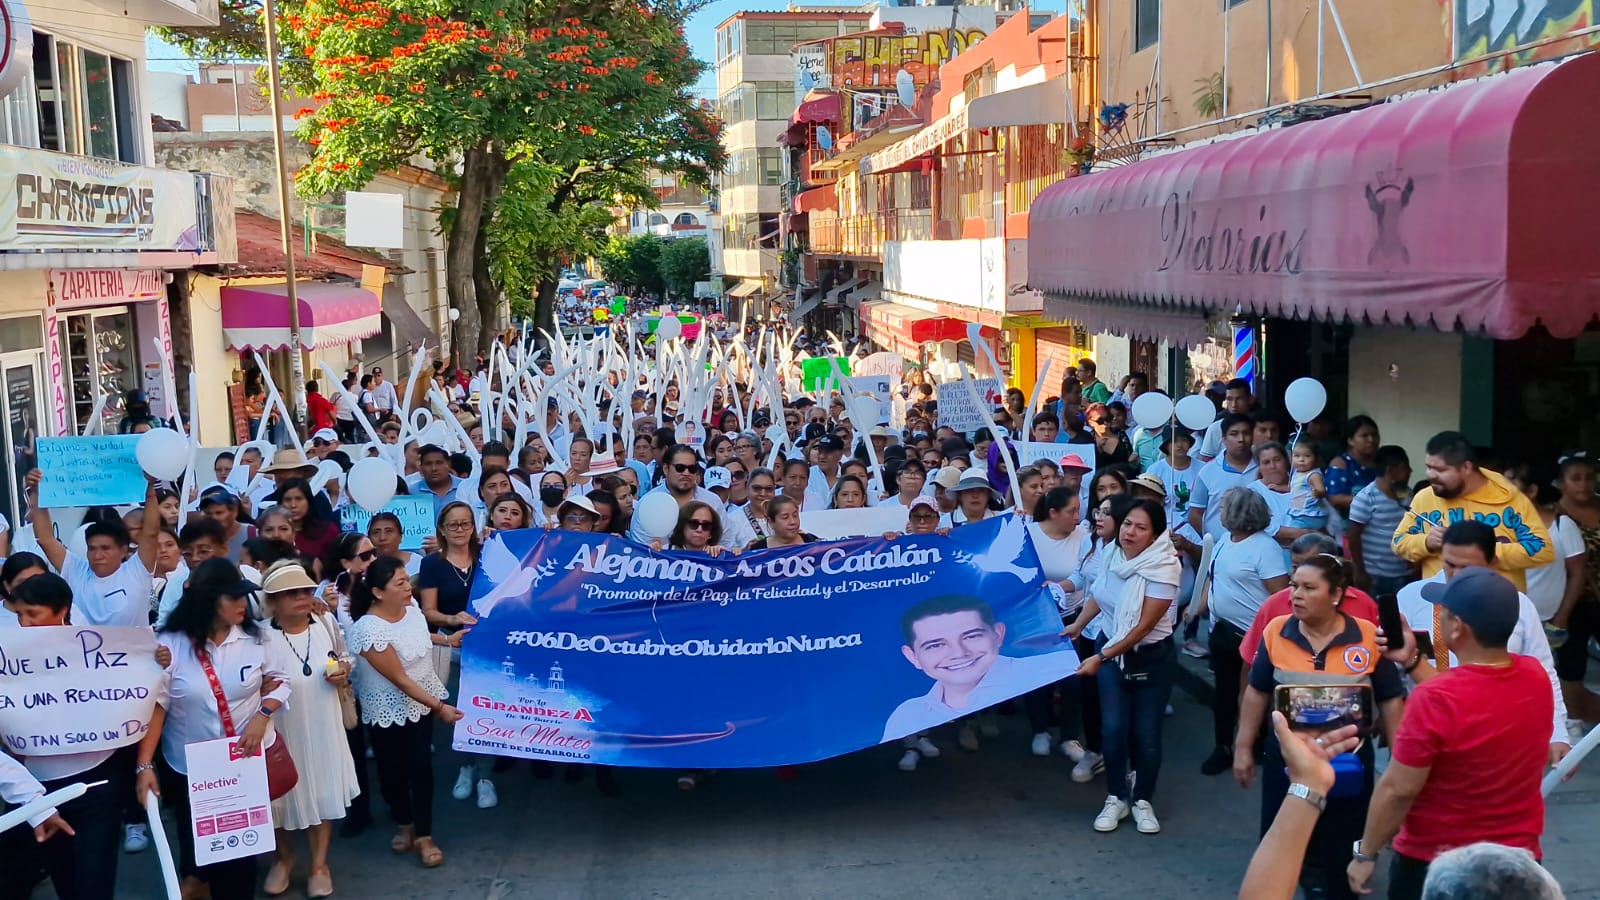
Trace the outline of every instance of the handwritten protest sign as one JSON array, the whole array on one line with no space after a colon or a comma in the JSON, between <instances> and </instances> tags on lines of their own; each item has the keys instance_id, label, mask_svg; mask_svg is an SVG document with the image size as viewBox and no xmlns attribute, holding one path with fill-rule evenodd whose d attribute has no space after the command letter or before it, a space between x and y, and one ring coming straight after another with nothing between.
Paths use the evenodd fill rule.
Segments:
<instances>
[{"instance_id":1,"label":"handwritten protest sign","mask_svg":"<svg viewBox=\"0 0 1600 900\"><path fill-rule=\"evenodd\" d=\"M45 508L105 505L140 504L146 496L147 482L135 454L138 434L76 437L40 437L36 439L37 466L44 475L39 488L41 506Z\"/></svg>"},{"instance_id":2,"label":"handwritten protest sign","mask_svg":"<svg viewBox=\"0 0 1600 900\"><path fill-rule=\"evenodd\" d=\"M117 748L138 741L145 732L155 704L162 671L155 661L156 640L149 628L119 627L48 626L0 630L0 737L7 749L24 756L78 753Z\"/></svg>"},{"instance_id":3,"label":"handwritten protest sign","mask_svg":"<svg viewBox=\"0 0 1600 900\"><path fill-rule=\"evenodd\" d=\"M421 548L423 539L435 533L434 509L432 497L425 495L394 497L381 511L394 514L399 518L403 532L400 545L402 549L417 550ZM342 509L342 531L367 533L372 514L352 502Z\"/></svg>"},{"instance_id":4,"label":"handwritten protest sign","mask_svg":"<svg viewBox=\"0 0 1600 900\"><path fill-rule=\"evenodd\" d=\"M275 849L275 843L264 754L241 758L235 747L238 737L187 744L185 748L195 863L201 866L257 854Z\"/></svg>"},{"instance_id":5,"label":"handwritten protest sign","mask_svg":"<svg viewBox=\"0 0 1600 900\"><path fill-rule=\"evenodd\" d=\"M852 373L848 357L815 357L800 361L802 380L801 387L803 391L816 391L836 388L837 384L833 377L833 365L836 361L841 374L848 376Z\"/></svg>"},{"instance_id":6,"label":"handwritten protest sign","mask_svg":"<svg viewBox=\"0 0 1600 900\"><path fill-rule=\"evenodd\" d=\"M948 426L959 432L970 432L993 424L993 410L1002 402L1004 394L998 378L974 378L979 393L984 399L987 408L976 407L965 385L958 381L941 383L936 386L936 395L938 407L938 421L941 426Z\"/></svg>"},{"instance_id":7,"label":"handwritten protest sign","mask_svg":"<svg viewBox=\"0 0 1600 900\"><path fill-rule=\"evenodd\" d=\"M1060 459L1068 452L1070 445L1049 442L1027 441L1015 441L1011 443L1015 450L1015 461L1020 468L1046 459L1059 464ZM1088 452L1092 458L1092 446ZM1085 451L1078 449L1080 454Z\"/></svg>"}]
</instances>

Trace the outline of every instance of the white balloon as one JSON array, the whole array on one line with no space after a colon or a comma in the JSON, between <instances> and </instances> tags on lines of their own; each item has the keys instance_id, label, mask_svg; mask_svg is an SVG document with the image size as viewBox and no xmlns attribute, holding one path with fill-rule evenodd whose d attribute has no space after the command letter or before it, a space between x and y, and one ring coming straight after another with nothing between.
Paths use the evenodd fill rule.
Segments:
<instances>
[{"instance_id":1,"label":"white balloon","mask_svg":"<svg viewBox=\"0 0 1600 900\"><path fill-rule=\"evenodd\" d=\"M1327 393L1325 387L1316 379L1305 377L1293 381L1285 391L1283 405L1297 424L1310 422L1323 412L1327 402Z\"/></svg>"},{"instance_id":2,"label":"white balloon","mask_svg":"<svg viewBox=\"0 0 1600 900\"><path fill-rule=\"evenodd\" d=\"M677 502L667 492L647 493L635 504L634 517L645 538L667 540L675 527L679 516L679 508Z\"/></svg>"},{"instance_id":3,"label":"white balloon","mask_svg":"<svg viewBox=\"0 0 1600 900\"><path fill-rule=\"evenodd\" d=\"M174 482L181 478L187 467L190 455L187 438L171 428L155 428L141 436L136 444L136 458L144 472L156 480Z\"/></svg>"},{"instance_id":4,"label":"white balloon","mask_svg":"<svg viewBox=\"0 0 1600 900\"><path fill-rule=\"evenodd\" d=\"M1186 428L1192 431L1205 430L1216 418L1216 406L1205 396L1196 394L1184 397L1177 402L1174 408L1179 422Z\"/></svg>"},{"instance_id":5,"label":"white balloon","mask_svg":"<svg viewBox=\"0 0 1600 900\"><path fill-rule=\"evenodd\" d=\"M1136 397L1132 407L1132 415L1136 423L1147 431L1156 431L1165 427L1173 416L1174 405L1171 399L1163 394L1148 392Z\"/></svg>"},{"instance_id":6,"label":"white balloon","mask_svg":"<svg viewBox=\"0 0 1600 900\"><path fill-rule=\"evenodd\" d=\"M330 460L324 460L318 464L316 473L311 480L311 485L314 491L321 491L329 481L337 480L343 473L343 469L337 462Z\"/></svg>"},{"instance_id":7,"label":"white balloon","mask_svg":"<svg viewBox=\"0 0 1600 900\"><path fill-rule=\"evenodd\" d=\"M786 440L788 436L784 424L775 424L768 427L765 434L766 438L775 443L780 443Z\"/></svg>"},{"instance_id":8,"label":"white balloon","mask_svg":"<svg viewBox=\"0 0 1600 900\"><path fill-rule=\"evenodd\" d=\"M674 315L664 315L660 319L655 333L659 341L669 341L680 337L682 329L682 322Z\"/></svg>"},{"instance_id":9,"label":"white balloon","mask_svg":"<svg viewBox=\"0 0 1600 900\"><path fill-rule=\"evenodd\" d=\"M370 513L376 513L385 507L396 493L396 470L390 462L377 457L366 457L356 462L348 473L346 479L346 490L351 500Z\"/></svg>"}]
</instances>

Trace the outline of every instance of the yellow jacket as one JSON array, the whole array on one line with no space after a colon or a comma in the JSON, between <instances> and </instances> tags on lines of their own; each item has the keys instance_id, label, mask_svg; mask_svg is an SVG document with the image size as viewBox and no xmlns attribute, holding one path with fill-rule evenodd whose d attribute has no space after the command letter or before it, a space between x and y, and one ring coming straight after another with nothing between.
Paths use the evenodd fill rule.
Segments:
<instances>
[{"instance_id":1,"label":"yellow jacket","mask_svg":"<svg viewBox=\"0 0 1600 900\"><path fill-rule=\"evenodd\" d=\"M1448 500L1439 499L1430 488L1424 488L1413 496L1410 509L1414 515L1404 516L1391 541L1396 554L1406 560L1421 563L1423 577L1431 577L1442 568L1441 555L1427 551L1425 544L1427 530L1436 525L1447 527L1470 517L1494 528L1497 539L1495 567L1521 590L1526 590L1525 570L1554 562L1555 552L1549 534L1532 502L1497 472L1480 468L1486 482L1473 492Z\"/></svg>"}]
</instances>

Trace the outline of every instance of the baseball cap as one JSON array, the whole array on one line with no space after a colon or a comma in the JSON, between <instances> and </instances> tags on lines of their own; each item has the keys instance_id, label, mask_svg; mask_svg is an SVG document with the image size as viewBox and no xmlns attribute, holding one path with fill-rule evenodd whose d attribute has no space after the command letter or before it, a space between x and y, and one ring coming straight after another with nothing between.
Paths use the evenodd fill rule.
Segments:
<instances>
[{"instance_id":1,"label":"baseball cap","mask_svg":"<svg viewBox=\"0 0 1600 900\"><path fill-rule=\"evenodd\" d=\"M948 491L956 487L962 478L963 470L953 466L944 466L939 469L932 479L934 483Z\"/></svg>"},{"instance_id":2,"label":"baseball cap","mask_svg":"<svg viewBox=\"0 0 1600 900\"><path fill-rule=\"evenodd\" d=\"M1425 583L1420 590L1425 599L1448 610L1468 625L1485 645L1504 646L1518 623L1520 602L1518 590L1508 579L1486 567L1469 567L1459 570L1449 581Z\"/></svg>"},{"instance_id":3,"label":"baseball cap","mask_svg":"<svg viewBox=\"0 0 1600 900\"><path fill-rule=\"evenodd\" d=\"M706 469L704 476L704 486L708 489L714 489L721 488L726 489L731 487L731 473L727 468L720 466L713 466Z\"/></svg>"},{"instance_id":4,"label":"baseball cap","mask_svg":"<svg viewBox=\"0 0 1600 900\"><path fill-rule=\"evenodd\" d=\"M959 493L964 491L981 489L992 493L993 489L984 475L970 472L964 474L954 487L955 492Z\"/></svg>"},{"instance_id":5,"label":"baseball cap","mask_svg":"<svg viewBox=\"0 0 1600 900\"><path fill-rule=\"evenodd\" d=\"M330 428L322 428L314 432L312 436L312 441L324 441L330 443L337 442L338 436L336 432Z\"/></svg>"},{"instance_id":6,"label":"baseball cap","mask_svg":"<svg viewBox=\"0 0 1600 900\"><path fill-rule=\"evenodd\" d=\"M925 507L932 510L937 514L941 512L938 507L937 503L933 497L926 495L917 495L908 506L908 515L912 511L920 507Z\"/></svg>"},{"instance_id":7,"label":"baseball cap","mask_svg":"<svg viewBox=\"0 0 1600 900\"><path fill-rule=\"evenodd\" d=\"M843 440L836 435L828 433L825 433L815 439L815 447L824 452L841 452L845 449Z\"/></svg>"},{"instance_id":8,"label":"baseball cap","mask_svg":"<svg viewBox=\"0 0 1600 900\"><path fill-rule=\"evenodd\" d=\"M641 400L648 398L648 394L642 390L637 390L632 393L632 399Z\"/></svg>"},{"instance_id":9,"label":"baseball cap","mask_svg":"<svg viewBox=\"0 0 1600 900\"><path fill-rule=\"evenodd\" d=\"M215 485L208 488L201 493L198 502L199 507L203 509L209 505L218 504L233 505L238 502L238 498L227 488L221 485Z\"/></svg>"},{"instance_id":10,"label":"baseball cap","mask_svg":"<svg viewBox=\"0 0 1600 900\"><path fill-rule=\"evenodd\" d=\"M1059 461L1059 465L1064 469L1074 469L1086 472L1093 471L1093 467L1086 463L1082 457L1076 453L1066 453Z\"/></svg>"}]
</instances>

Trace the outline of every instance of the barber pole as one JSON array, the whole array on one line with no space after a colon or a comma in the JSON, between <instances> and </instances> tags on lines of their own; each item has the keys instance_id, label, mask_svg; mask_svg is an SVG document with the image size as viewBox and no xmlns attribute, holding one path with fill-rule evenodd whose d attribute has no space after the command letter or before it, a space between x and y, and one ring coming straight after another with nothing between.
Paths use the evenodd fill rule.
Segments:
<instances>
[{"instance_id":1,"label":"barber pole","mask_svg":"<svg viewBox=\"0 0 1600 900\"><path fill-rule=\"evenodd\" d=\"M1253 393L1256 386L1256 336L1254 323L1235 320L1232 324L1233 373L1235 378L1243 379L1249 382Z\"/></svg>"}]
</instances>

